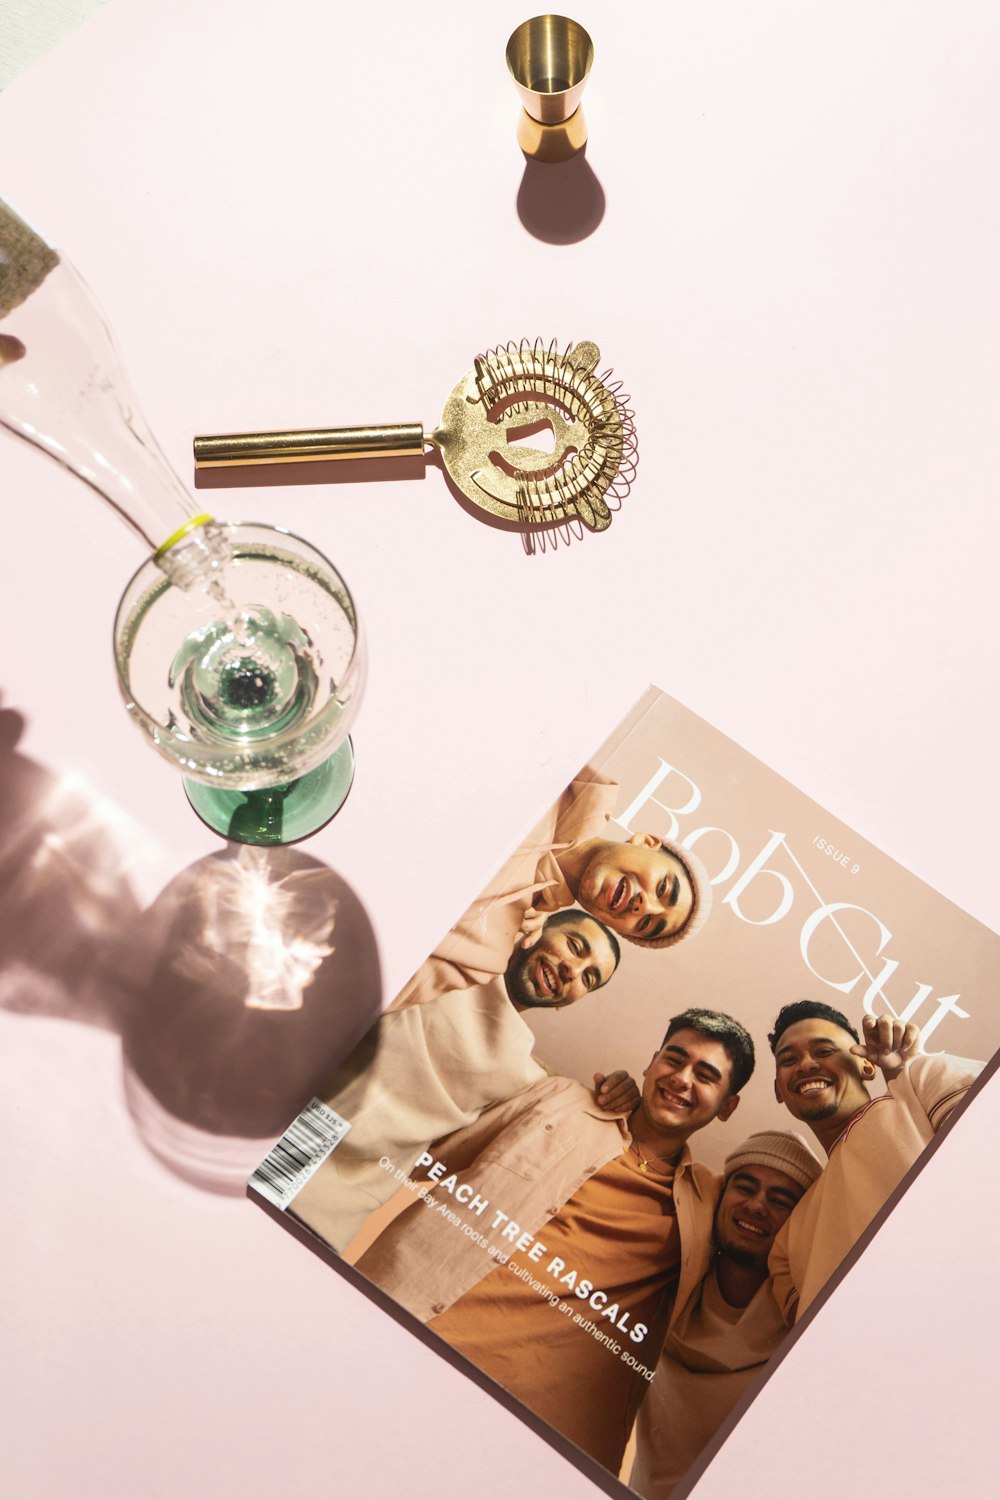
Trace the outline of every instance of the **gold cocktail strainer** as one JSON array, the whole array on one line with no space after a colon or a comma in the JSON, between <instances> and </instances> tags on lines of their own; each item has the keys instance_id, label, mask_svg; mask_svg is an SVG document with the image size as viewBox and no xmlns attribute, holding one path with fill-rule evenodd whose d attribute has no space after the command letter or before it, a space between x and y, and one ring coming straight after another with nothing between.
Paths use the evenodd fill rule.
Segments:
<instances>
[{"instance_id":1,"label":"gold cocktail strainer","mask_svg":"<svg viewBox=\"0 0 1000 1500\"><path fill-rule=\"evenodd\" d=\"M576 518L594 532L610 525L609 499L620 502L632 484L637 460L633 415L618 382L610 383L611 372L594 373L601 353L594 343L584 341L559 352L557 345L525 341L505 345L479 357L448 397L439 426L426 434L421 424L203 436L193 439L197 469L323 460L422 455L428 443L439 451L452 482L477 507L523 530L548 527ZM525 446L522 441L548 428L555 442L551 452Z\"/></svg>"}]
</instances>

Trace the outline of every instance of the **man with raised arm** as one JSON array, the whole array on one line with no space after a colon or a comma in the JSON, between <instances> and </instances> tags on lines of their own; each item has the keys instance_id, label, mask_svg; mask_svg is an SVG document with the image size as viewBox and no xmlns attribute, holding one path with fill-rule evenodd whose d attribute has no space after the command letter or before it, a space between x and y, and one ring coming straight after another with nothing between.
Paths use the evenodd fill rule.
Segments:
<instances>
[{"instance_id":1,"label":"man with raised arm","mask_svg":"<svg viewBox=\"0 0 1000 1500\"><path fill-rule=\"evenodd\" d=\"M666 1500L788 1332L772 1293L767 1259L777 1233L823 1167L799 1134L767 1130L750 1136L724 1162L724 1183L713 1225L713 1260L707 1273L685 1304L676 1309L653 1383L638 1413L636 1458L628 1483L648 1500Z\"/></svg>"},{"instance_id":2,"label":"man with raised arm","mask_svg":"<svg viewBox=\"0 0 1000 1500\"><path fill-rule=\"evenodd\" d=\"M959 1103L980 1072L983 1064L944 1055L921 1055L919 1028L888 1015L863 1018L863 1042L848 1018L825 1004L806 1000L783 1007L768 1038L775 1061L775 1095L797 1120L808 1126L829 1158L825 1171L805 1195L777 1237L770 1258L776 1299L789 1324L801 1317ZM867 1088L881 1068L888 1090L872 1099Z\"/></svg>"},{"instance_id":3,"label":"man with raised arm","mask_svg":"<svg viewBox=\"0 0 1000 1500\"><path fill-rule=\"evenodd\" d=\"M691 1158L688 1140L712 1121L730 1119L754 1064L752 1040L740 1023L719 1012L692 1008L673 1018L644 1075L641 1101L633 1111L614 1119L596 1110L590 1092L570 1079L548 1078L491 1111L426 1154L431 1199L415 1203L387 1228L359 1260L357 1268L565 1436L615 1473L619 1471L638 1401L657 1362L670 1305L685 1306L708 1268L717 1179Z\"/></svg>"},{"instance_id":4,"label":"man with raised arm","mask_svg":"<svg viewBox=\"0 0 1000 1500\"><path fill-rule=\"evenodd\" d=\"M393 1008L422 1003L450 990L487 982L503 970L518 934L524 931L529 946L548 913L577 904L627 940L650 947L667 947L698 932L708 918L712 892L701 862L690 851L650 833L635 833L622 842L606 837L618 792L617 785L586 766L393 1000Z\"/></svg>"}]
</instances>

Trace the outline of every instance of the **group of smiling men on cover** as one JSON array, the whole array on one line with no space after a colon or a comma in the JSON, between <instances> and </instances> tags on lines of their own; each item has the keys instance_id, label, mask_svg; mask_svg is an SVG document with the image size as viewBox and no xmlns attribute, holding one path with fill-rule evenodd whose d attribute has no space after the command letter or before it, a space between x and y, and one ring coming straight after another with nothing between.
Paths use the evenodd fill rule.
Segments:
<instances>
[{"instance_id":1,"label":"group of smiling men on cover","mask_svg":"<svg viewBox=\"0 0 1000 1500\"><path fill-rule=\"evenodd\" d=\"M357 1258L357 1268L572 1442L617 1475L634 1425L635 1459L626 1481L648 1500L664 1500L973 1083L981 1064L921 1052L919 1030L890 1016L865 1017L861 1029L825 1003L797 999L778 1010L768 1041L774 1059L775 1127L734 1141L720 1177L696 1161L697 1133L714 1120L729 1121L755 1066L754 1040L729 1013L696 1007L664 1018L640 1087L624 1072L594 1075L594 1086L550 1073L535 1057L532 1010L568 1007L614 978L625 943L666 950L702 931L712 902L707 875L689 850L643 832L619 842L606 836L617 787L586 769L340 1068L325 1097L351 1130L292 1201L292 1213L341 1253L407 1176L429 1179L431 1199L414 1198ZM451 1222L426 1206L444 1185L453 1193Z\"/></svg>"}]
</instances>

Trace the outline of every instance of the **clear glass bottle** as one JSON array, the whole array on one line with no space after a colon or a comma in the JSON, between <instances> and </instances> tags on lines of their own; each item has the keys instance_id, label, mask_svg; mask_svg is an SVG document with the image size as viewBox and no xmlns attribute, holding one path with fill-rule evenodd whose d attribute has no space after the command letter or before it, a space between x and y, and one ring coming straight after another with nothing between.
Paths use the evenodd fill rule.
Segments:
<instances>
[{"instance_id":1,"label":"clear glass bottle","mask_svg":"<svg viewBox=\"0 0 1000 1500\"><path fill-rule=\"evenodd\" d=\"M0 422L78 476L102 497L141 539L166 573L181 587L208 586L227 562L225 539L209 516L200 512L161 451L134 398L118 351L99 307L74 267L0 199Z\"/></svg>"},{"instance_id":2,"label":"clear glass bottle","mask_svg":"<svg viewBox=\"0 0 1000 1500\"><path fill-rule=\"evenodd\" d=\"M130 715L158 751L183 773L188 799L203 821L230 840L256 844L288 843L306 836L328 822L345 799L353 778L354 756L348 734L365 682L365 648L353 600L337 570L313 547L279 528L218 522L198 509L166 460L135 401L107 324L82 280L68 261L0 200L0 422L74 473L106 501L152 554L125 589L114 627L118 680Z\"/></svg>"}]
</instances>

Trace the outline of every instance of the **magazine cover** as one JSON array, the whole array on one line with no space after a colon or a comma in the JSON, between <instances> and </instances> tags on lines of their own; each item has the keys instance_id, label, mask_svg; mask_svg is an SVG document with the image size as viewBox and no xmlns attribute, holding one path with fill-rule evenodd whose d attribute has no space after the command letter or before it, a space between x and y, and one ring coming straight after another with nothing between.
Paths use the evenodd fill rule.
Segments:
<instances>
[{"instance_id":1,"label":"magazine cover","mask_svg":"<svg viewBox=\"0 0 1000 1500\"><path fill-rule=\"evenodd\" d=\"M1000 938L899 866L743 750L660 691L651 688L483 891L255 1172L250 1191L298 1223L564 1439L584 1467L653 1500L686 1491L776 1358L864 1247L924 1159L958 1117L1000 1043Z\"/></svg>"}]
</instances>

